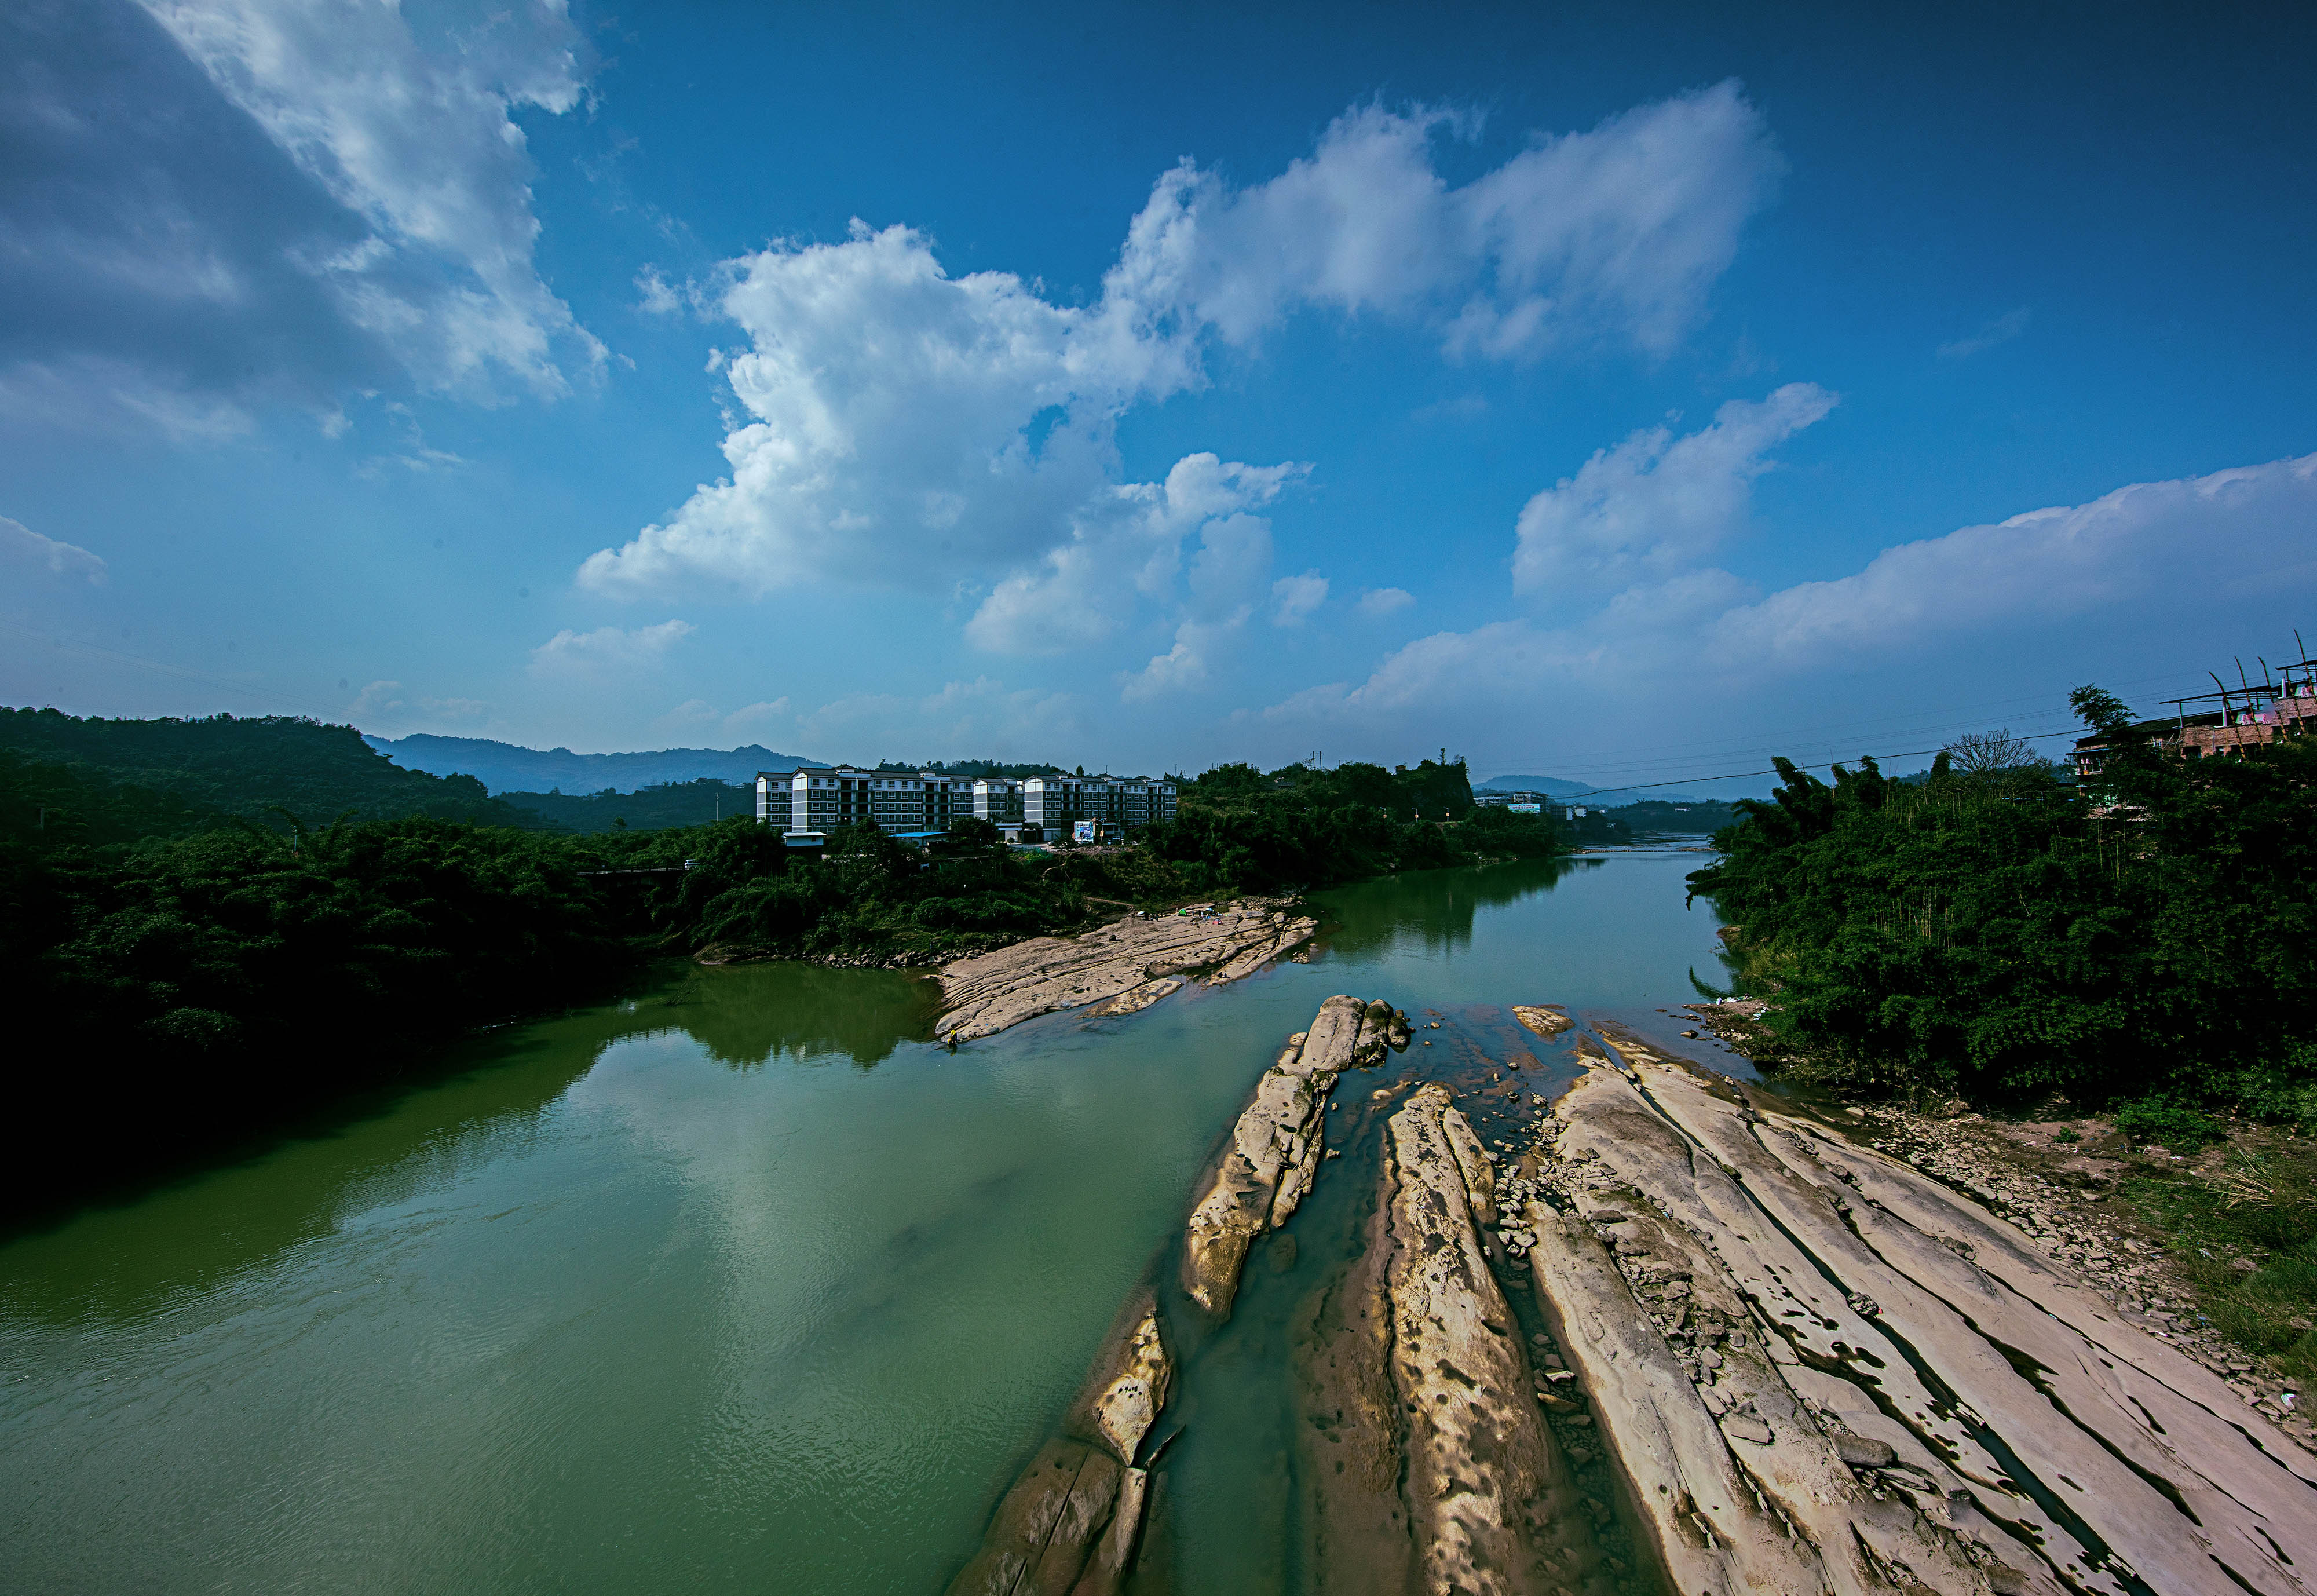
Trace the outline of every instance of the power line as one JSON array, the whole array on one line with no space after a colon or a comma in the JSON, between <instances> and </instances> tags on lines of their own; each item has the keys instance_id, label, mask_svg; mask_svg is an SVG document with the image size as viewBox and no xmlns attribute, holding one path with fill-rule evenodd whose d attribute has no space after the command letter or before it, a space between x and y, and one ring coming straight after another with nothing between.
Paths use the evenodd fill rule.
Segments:
<instances>
[{"instance_id":1,"label":"power line","mask_svg":"<svg viewBox=\"0 0 2317 1596\"><path fill-rule=\"evenodd\" d=\"M1600 794L1645 790L1656 787L1684 785L1695 782L1718 781L1778 773L1772 769L1692 776L1671 781L1598 787L1580 793L1552 794L1557 801ZM1813 764L1795 765L1797 770L1813 770L1874 758L1877 760L1902 758L1942 752L1939 748L1873 755L1865 755ZM2080 737L2080 729L2071 728L2063 731L2025 735L2018 739L2023 741L2044 740L2058 737Z\"/></svg>"},{"instance_id":2,"label":"power line","mask_svg":"<svg viewBox=\"0 0 2317 1596\"><path fill-rule=\"evenodd\" d=\"M1949 723L1960 729L1971 729L1972 722L1963 719L2023 704L2049 704L2053 695L2042 693L1848 722L1825 722L1784 730L1767 730L1749 738L1747 743L1695 748L1680 755L1603 763L1572 762L1552 755L1529 756L1499 763L1535 762L1549 759L1559 768L1572 775L1600 775L1603 771L1633 770L1638 774L1690 758L1724 753L1739 757L1766 741L1794 738L1821 746L1847 741L1874 727L1945 715L1959 717ZM2119 690L2196 678L2194 673L2169 672L2114 684Z\"/></svg>"}]
</instances>

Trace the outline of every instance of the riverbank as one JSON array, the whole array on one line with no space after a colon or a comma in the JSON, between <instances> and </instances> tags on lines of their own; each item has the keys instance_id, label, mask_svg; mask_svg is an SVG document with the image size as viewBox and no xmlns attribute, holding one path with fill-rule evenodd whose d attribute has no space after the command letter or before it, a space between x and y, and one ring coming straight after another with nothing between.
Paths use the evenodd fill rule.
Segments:
<instances>
[{"instance_id":1,"label":"riverbank","mask_svg":"<svg viewBox=\"0 0 2317 1596\"><path fill-rule=\"evenodd\" d=\"M2029 1188L2000 1174L1963 1191L1923 1148L1899 1146L1892 1125L1821 1116L1651 1048L1613 1022L1573 1020L1563 1003L1414 1009L1336 995L1278 1053L1191 1190L1188 1221L1127 1299L1061 1425L1012 1480L950 1596L1044 1589L1101 1596L1195 1586L1185 1496L1216 1457L1284 1475L1278 1544L1243 1550L1250 1588L1396 1595L1418 1590L1582 1592L1907 1590L1961 1596L2298 1594L2297 1569L2317 1556L2317 1465L2295 1414L2256 1399L2163 1316L2123 1311L2091 1289ZM1227 1399L1251 1366L1292 1370L1288 1459L1259 1447ZM1315 1268L1283 1315L1277 1275L1298 1273Z\"/></svg>"},{"instance_id":2,"label":"riverbank","mask_svg":"<svg viewBox=\"0 0 2317 1596\"><path fill-rule=\"evenodd\" d=\"M2182 1112L2163 1117L2069 1112L2064 1100L2010 1115L1983 1113L1954 1098L1917 1107L1882 1101L1838 1106L1865 1139L1959 1187L2064 1251L2120 1312L2164 1330L2306 1442L2313 1431L2304 1405L2317 1380L2317 1144L2291 1128ZM1795 1059L1763 1020L1761 1000L1743 1000L1678 1010L1773 1076L1795 1073Z\"/></svg>"}]
</instances>

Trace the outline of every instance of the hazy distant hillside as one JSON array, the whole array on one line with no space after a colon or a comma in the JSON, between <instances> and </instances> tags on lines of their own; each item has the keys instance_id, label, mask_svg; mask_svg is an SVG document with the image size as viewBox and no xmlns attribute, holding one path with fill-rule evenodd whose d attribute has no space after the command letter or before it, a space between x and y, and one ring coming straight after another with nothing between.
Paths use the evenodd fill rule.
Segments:
<instances>
[{"instance_id":1,"label":"hazy distant hillside","mask_svg":"<svg viewBox=\"0 0 2317 1596\"><path fill-rule=\"evenodd\" d=\"M403 767L368 746L354 728L288 717L134 720L73 717L52 709L0 709L0 746L56 773L42 781L78 784L82 795L62 806L86 808L90 839L112 839L119 818L102 813L100 796L120 783L163 795L178 809L138 833L166 835L201 827L206 815L230 815L278 826L284 811L307 825L326 824L348 811L361 820L399 819L414 815L534 828L544 824L536 815L493 801L476 780L461 776L444 777Z\"/></svg>"},{"instance_id":2,"label":"hazy distant hillside","mask_svg":"<svg viewBox=\"0 0 2317 1596\"><path fill-rule=\"evenodd\" d=\"M563 748L538 750L491 740L416 734L398 740L366 736L364 741L407 768L444 776L473 776L492 792L595 794L609 790L623 793L707 778L751 786L760 770L789 770L818 761L751 744L736 749L676 749L647 752L580 754Z\"/></svg>"},{"instance_id":3,"label":"hazy distant hillside","mask_svg":"<svg viewBox=\"0 0 2317 1596\"><path fill-rule=\"evenodd\" d=\"M1514 774L1496 776L1474 785L1477 788L1501 791L1532 791L1557 796L1591 791L1589 784L1540 776Z\"/></svg>"},{"instance_id":4,"label":"hazy distant hillside","mask_svg":"<svg viewBox=\"0 0 2317 1596\"><path fill-rule=\"evenodd\" d=\"M1615 806L1640 802L1689 804L1704 802L1687 795L1631 788L1597 789L1588 784L1540 776L1514 774L1497 776L1476 785L1476 790L1531 791L1582 802L1587 806Z\"/></svg>"}]
</instances>

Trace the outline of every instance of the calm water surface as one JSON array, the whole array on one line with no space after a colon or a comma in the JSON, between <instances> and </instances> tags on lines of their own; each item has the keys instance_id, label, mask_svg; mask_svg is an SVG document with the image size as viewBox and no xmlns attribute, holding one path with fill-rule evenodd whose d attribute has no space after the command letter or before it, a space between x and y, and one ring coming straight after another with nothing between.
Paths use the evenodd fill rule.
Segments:
<instances>
[{"instance_id":1,"label":"calm water surface","mask_svg":"<svg viewBox=\"0 0 2317 1596\"><path fill-rule=\"evenodd\" d=\"M774 964L699 973L645 1000L506 1033L471 1051L470 1067L336 1130L0 1248L0 1592L933 1592L974 1545L991 1502L1065 1405L1120 1301L1180 1226L1194 1177L1282 1039L1339 990L1418 1009L1557 1000L1666 1032L1657 1013L1722 980L1711 905L1682 901L1692 855L1424 873L1325 895L1328 926L1314 960L1109 1022L1054 1016L953 1054L931 1046L925 984L898 974ZM1354 1158L1335 1161L1306 1215L1303 1256L1259 1274L1185 1381L1169 1538L1185 1590L1271 1592L1290 1575L1260 1549L1280 1539L1277 1327L1348 1232Z\"/></svg>"}]
</instances>

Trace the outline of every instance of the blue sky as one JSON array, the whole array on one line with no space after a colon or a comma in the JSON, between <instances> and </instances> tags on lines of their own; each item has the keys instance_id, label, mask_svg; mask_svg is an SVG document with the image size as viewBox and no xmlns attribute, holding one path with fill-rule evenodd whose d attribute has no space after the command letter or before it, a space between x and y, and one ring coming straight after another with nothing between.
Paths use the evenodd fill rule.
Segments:
<instances>
[{"instance_id":1,"label":"blue sky","mask_svg":"<svg viewBox=\"0 0 2317 1596\"><path fill-rule=\"evenodd\" d=\"M1932 746L1964 729L2061 730L2067 687L2095 678L2146 704L2317 633L2317 160L2305 10L1892 8L1085 8L386 6L309 0L31 1L0 24L0 697L102 714L282 712L589 750L755 741L827 758L1036 757L1130 770L1462 752L1478 767L1633 782Z\"/></svg>"}]
</instances>

